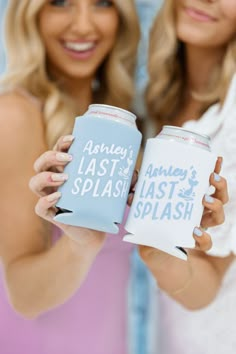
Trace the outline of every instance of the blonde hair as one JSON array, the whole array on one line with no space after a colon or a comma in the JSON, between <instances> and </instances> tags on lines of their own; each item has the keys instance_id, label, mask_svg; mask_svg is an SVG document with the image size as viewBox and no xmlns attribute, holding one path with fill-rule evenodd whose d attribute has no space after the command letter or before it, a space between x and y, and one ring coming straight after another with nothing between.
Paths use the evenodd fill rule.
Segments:
<instances>
[{"instance_id":1,"label":"blonde hair","mask_svg":"<svg viewBox=\"0 0 236 354\"><path fill-rule=\"evenodd\" d=\"M165 124L171 124L182 103L185 84L184 59L184 44L177 39L175 25L175 21L174 0L165 0L164 4L156 18L151 29L148 66L149 80L146 91L146 100L149 115L156 121L159 127ZM236 69L236 38L228 44L221 66L217 67L212 75L209 85L204 95L192 94L195 98L202 102L202 113L215 102L219 102L222 104L225 98L230 81Z\"/></svg>"},{"instance_id":2,"label":"blonde hair","mask_svg":"<svg viewBox=\"0 0 236 354\"><path fill-rule=\"evenodd\" d=\"M42 101L46 137L49 147L52 147L59 136L71 132L74 121L74 117L78 114L69 98L49 77L46 70L46 55L44 45L39 34L37 19L38 14L41 8L45 4L45 0L9 0L8 10L6 16L6 25L7 69L6 74L2 81L2 87L6 91L22 88ZM134 94L134 74L136 59L137 48L139 39L139 30L138 19L133 0L128 1L119 0L115 0L115 5L118 11L120 18L120 23L116 41L112 50L99 69L98 73L100 81L100 85L94 97L97 103L111 104L126 109L130 108L132 99Z\"/></svg>"}]
</instances>

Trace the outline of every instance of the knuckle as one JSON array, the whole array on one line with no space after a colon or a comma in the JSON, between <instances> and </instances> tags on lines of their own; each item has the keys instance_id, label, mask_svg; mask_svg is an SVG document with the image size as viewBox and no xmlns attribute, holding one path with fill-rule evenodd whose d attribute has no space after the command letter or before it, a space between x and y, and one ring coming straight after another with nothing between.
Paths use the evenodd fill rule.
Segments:
<instances>
[{"instance_id":1,"label":"knuckle","mask_svg":"<svg viewBox=\"0 0 236 354\"><path fill-rule=\"evenodd\" d=\"M40 170L40 158L39 158L34 162L33 167L34 170L37 174Z\"/></svg>"},{"instance_id":2,"label":"knuckle","mask_svg":"<svg viewBox=\"0 0 236 354\"><path fill-rule=\"evenodd\" d=\"M209 251L207 250L211 249L212 245L212 241L211 237L207 234L207 235L204 241L200 246L201 250L205 251Z\"/></svg>"},{"instance_id":3,"label":"knuckle","mask_svg":"<svg viewBox=\"0 0 236 354\"><path fill-rule=\"evenodd\" d=\"M39 201L35 206L34 211L35 209L35 213L39 216L41 216L40 213Z\"/></svg>"},{"instance_id":4,"label":"knuckle","mask_svg":"<svg viewBox=\"0 0 236 354\"><path fill-rule=\"evenodd\" d=\"M28 185L30 189L30 190L34 192L34 177L32 177L29 182Z\"/></svg>"},{"instance_id":5,"label":"knuckle","mask_svg":"<svg viewBox=\"0 0 236 354\"><path fill-rule=\"evenodd\" d=\"M217 215L222 213L223 211L223 204L221 200L215 198L214 201L215 202L210 205L208 205L208 209L217 214Z\"/></svg>"},{"instance_id":6,"label":"knuckle","mask_svg":"<svg viewBox=\"0 0 236 354\"><path fill-rule=\"evenodd\" d=\"M228 202L229 201L228 190L228 185L226 179L222 177L222 183L221 188L223 193L224 191L224 194L222 200L224 204Z\"/></svg>"},{"instance_id":7,"label":"knuckle","mask_svg":"<svg viewBox=\"0 0 236 354\"><path fill-rule=\"evenodd\" d=\"M220 225L224 223L225 219L225 215L223 214L224 215L220 215L216 221L217 225Z\"/></svg>"},{"instance_id":8,"label":"knuckle","mask_svg":"<svg viewBox=\"0 0 236 354\"><path fill-rule=\"evenodd\" d=\"M217 199L215 199L214 207L215 211L217 211L221 212L223 209L223 204L221 200Z\"/></svg>"},{"instance_id":9,"label":"knuckle","mask_svg":"<svg viewBox=\"0 0 236 354\"><path fill-rule=\"evenodd\" d=\"M47 174L42 173L39 175L34 176L30 179L29 183L29 187L31 191L40 196L43 194L43 189L48 186L45 181Z\"/></svg>"},{"instance_id":10,"label":"knuckle","mask_svg":"<svg viewBox=\"0 0 236 354\"><path fill-rule=\"evenodd\" d=\"M209 251L210 250L212 246L208 244L206 245L204 246L206 247L202 247L204 248L200 250L204 251Z\"/></svg>"},{"instance_id":11,"label":"knuckle","mask_svg":"<svg viewBox=\"0 0 236 354\"><path fill-rule=\"evenodd\" d=\"M52 152L51 151L47 151L43 153L42 157L44 161L45 162L46 162L51 158Z\"/></svg>"},{"instance_id":12,"label":"knuckle","mask_svg":"<svg viewBox=\"0 0 236 354\"><path fill-rule=\"evenodd\" d=\"M224 203L222 204L225 204L229 202L229 197L228 192L223 198L222 202Z\"/></svg>"},{"instance_id":13,"label":"knuckle","mask_svg":"<svg viewBox=\"0 0 236 354\"><path fill-rule=\"evenodd\" d=\"M206 247L206 251L210 250L212 247L212 241L211 239Z\"/></svg>"}]
</instances>

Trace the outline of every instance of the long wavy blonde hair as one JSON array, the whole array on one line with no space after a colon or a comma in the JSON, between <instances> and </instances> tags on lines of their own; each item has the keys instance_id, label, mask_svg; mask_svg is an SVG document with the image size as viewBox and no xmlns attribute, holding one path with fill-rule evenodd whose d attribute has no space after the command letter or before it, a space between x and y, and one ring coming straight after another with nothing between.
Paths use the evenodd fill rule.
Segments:
<instances>
[{"instance_id":1,"label":"long wavy blonde hair","mask_svg":"<svg viewBox=\"0 0 236 354\"><path fill-rule=\"evenodd\" d=\"M78 114L66 94L50 79L46 69L46 57L45 48L39 33L37 20L40 9L45 4L46 0L9 0L6 16L6 22L5 33L7 53L7 70L1 84L2 90L7 91L22 88L42 101L46 137L49 147L52 147L59 136L71 132L74 121L74 117ZM116 41L112 50L99 69L98 69L100 84L98 89L94 95L94 102L114 105L126 109L130 108L134 93L134 73L135 69L137 48L139 39L139 27L137 14L133 0L126 1L120 0L115 0L115 5L119 11L120 23Z\"/></svg>"},{"instance_id":2,"label":"long wavy blonde hair","mask_svg":"<svg viewBox=\"0 0 236 354\"><path fill-rule=\"evenodd\" d=\"M148 111L151 118L154 118L160 128L164 124L171 124L182 103L185 84L184 59L184 44L177 39L176 32L175 17L174 0L165 0L163 6L157 16L153 24L150 35L149 57L148 66L149 80L146 91L146 99ZM199 100L202 104L202 113L215 102L219 102L222 104L225 98L230 81L236 70L236 37L228 45L222 62L220 66L216 68L212 75L209 85L203 95L193 94L195 98Z\"/></svg>"}]
</instances>

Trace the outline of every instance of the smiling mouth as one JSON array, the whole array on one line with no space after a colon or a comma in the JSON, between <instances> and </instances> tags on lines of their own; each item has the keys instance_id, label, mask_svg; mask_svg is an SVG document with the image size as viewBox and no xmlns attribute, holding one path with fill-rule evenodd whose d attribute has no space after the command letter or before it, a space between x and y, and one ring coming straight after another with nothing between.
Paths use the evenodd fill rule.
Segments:
<instances>
[{"instance_id":1,"label":"smiling mouth","mask_svg":"<svg viewBox=\"0 0 236 354\"><path fill-rule=\"evenodd\" d=\"M188 15L192 18L198 21L203 22L213 22L217 21L217 18L210 15L204 12L194 8L188 7L186 7L185 10Z\"/></svg>"},{"instance_id":2,"label":"smiling mouth","mask_svg":"<svg viewBox=\"0 0 236 354\"><path fill-rule=\"evenodd\" d=\"M65 48L71 50L75 52L81 53L93 50L95 48L95 44L94 40L93 42L89 41L91 42L64 42L63 44Z\"/></svg>"}]
</instances>

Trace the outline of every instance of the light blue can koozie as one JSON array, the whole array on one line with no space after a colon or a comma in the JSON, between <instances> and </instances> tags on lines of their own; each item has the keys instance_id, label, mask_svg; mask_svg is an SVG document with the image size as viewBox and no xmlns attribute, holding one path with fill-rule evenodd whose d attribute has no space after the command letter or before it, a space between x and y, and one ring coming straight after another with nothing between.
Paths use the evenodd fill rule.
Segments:
<instances>
[{"instance_id":1,"label":"light blue can koozie","mask_svg":"<svg viewBox=\"0 0 236 354\"><path fill-rule=\"evenodd\" d=\"M122 222L124 214L132 177L139 150L142 137L136 126L135 121L136 117L132 113L112 106L100 105L91 105L85 115L76 118L73 133L75 138L68 152L73 156L73 160L66 166L65 171L69 176L68 180L59 188L62 195L57 205L63 212L56 215L54 219L62 223L70 225L79 226L111 233L118 233L119 229L117 225Z\"/></svg>"}]
</instances>

